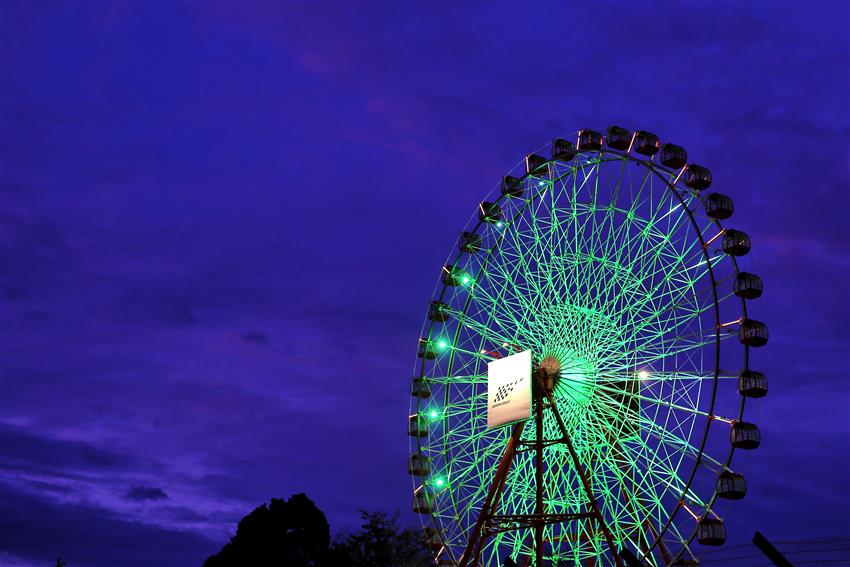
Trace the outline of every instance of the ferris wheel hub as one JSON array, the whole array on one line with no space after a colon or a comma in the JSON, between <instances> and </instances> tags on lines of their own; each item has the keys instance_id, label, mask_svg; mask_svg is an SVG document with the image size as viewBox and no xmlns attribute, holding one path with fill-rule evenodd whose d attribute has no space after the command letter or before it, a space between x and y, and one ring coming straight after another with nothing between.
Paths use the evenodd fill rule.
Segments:
<instances>
[{"instance_id":1,"label":"ferris wheel hub","mask_svg":"<svg viewBox=\"0 0 850 567\"><path fill-rule=\"evenodd\" d=\"M554 388L561 371L561 362L554 356L550 355L544 357L541 361L537 374L538 374L538 384L547 392L551 392Z\"/></svg>"}]
</instances>

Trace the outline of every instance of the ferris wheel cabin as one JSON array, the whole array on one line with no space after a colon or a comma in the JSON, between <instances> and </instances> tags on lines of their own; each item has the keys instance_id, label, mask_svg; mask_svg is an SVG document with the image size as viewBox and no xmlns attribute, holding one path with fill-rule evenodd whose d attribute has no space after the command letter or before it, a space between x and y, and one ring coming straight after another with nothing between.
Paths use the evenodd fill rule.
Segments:
<instances>
[{"instance_id":1,"label":"ferris wheel cabin","mask_svg":"<svg viewBox=\"0 0 850 567\"><path fill-rule=\"evenodd\" d=\"M729 471L726 471L718 476L716 485L717 497L732 500L739 500L744 498L746 494L746 482L743 475Z\"/></svg>"},{"instance_id":2,"label":"ferris wheel cabin","mask_svg":"<svg viewBox=\"0 0 850 567\"><path fill-rule=\"evenodd\" d=\"M517 198L522 196L524 191L522 186L521 179L510 175L502 176L501 187L501 194L504 196Z\"/></svg>"},{"instance_id":3,"label":"ferris wheel cabin","mask_svg":"<svg viewBox=\"0 0 850 567\"><path fill-rule=\"evenodd\" d=\"M747 369L741 372L738 379L738 390L740 395L753 398L760 398L766 396L768 389L768 384L766 376L760 372Z\"/></svg>"},{"instance_id":4,"label":"ferris wheel cabin","mask_svg":"<svg viewBox=\"0 0 850 567\"><path fill-rule=\"evenodd\" d=\"M734 423L731 429L730 437L732 446L738 449L750 450L758 448L760 444L760 432L758 428L755 424L741 421Z\"/></svg>"},{"instance_id":5,"label":"ferris wheel cabin","mask_svg":"<svg viewBox=\"0 0 850 567\"><path fill-rule=\"evenodd\" d=\"M669 143L665 143L661 148L661 164L672 169L679 169L685 166L687 162L687 152L683 147Z\"/></svg>"},{"instance_id":6,"label":"ferris wheel cabin","mask_svg":"<svg viewBox=\"0 0 850 567\"><path fill-rule=\"evenodd\" d=\"M587 129L579 130L578 143L578 151L591 151L600 150L602 147L602 141L603 139L602 134L596 131Z\"/></svg>"},{"instance_id":7,"label":"ferris wheel cabin","mask_svg":"<svg viewBox=\"0 0 850 567\"><path fill-rule=\"evenodd\" d=\"M437 551L443 547L443 544L439 535L439 533L434 527L428 526L424 528L426 546L435 551Z\"/></svg>"},{"instance_id":8,"label":"ferris wheel cabin","mask_svg":"<svg viewBox=\"0 0 850 567\"><path fill-rule=\"evenodd\" d=\"M635 137L634 150L639 154L650 157L656 154L661 149L661 143L659 137L647 131L638 131Z\"/></svg>"},{"instance_id":9,"label":"ferris wheel cabin","mask_svg":"<svg viewBox=\"0 0 850 567\"><path fill-rule=\"evenodd\" d=\"M692 164L690 164L685 174L685 185L688 187L698 191L704 190L710 186L712 181L712 176L710 170L703 166Z\"/></svg>"},{"instance_id":10,"label":"ferris wheel cabin","mask_svg":"<svg viewBox=\"0 0 850 567\"><path fill-rule=\"evenodd\" d=\"M433 342L427 339L419 339L418 357L427 360L432 360L436 358L437 353L437 349Z\"/></svg>"},{"instance_id":11,"label":"ferris wheel cabin","mask_svg":"<svg viewBox=\"0 0 850 567\"><path fill-rule=\"evenodd\" d=\"M416 452L415 454L411 455L408 467L408 474L415 476L427 476L431 472L430 460L428 457Z\"/></svg>"},{"instance_id":12,"label":"ferris wheel cabin","mask_svg":"<svg viewBox=\"0 0 850 567\"><path fill-rule=\"evenodd\" d=\"M452 287L469 284L472 280L472 277L468 274L460 267L447 264L443 268L441 275L441 281L444 285Z\"/></svg>"},{"instance_id":13,"label":"ferris wheel cabin","mask_svg":"<svg viewBox=\"0 0 850 567\"><path fill-rule=\"evenodd\" d=\"M742 344L753 347L760 347L767 344L769 338L768 327L762 322L751 319L745 319L741 324L739 328L739 339Z\"/></svg>"},{"instance_id":14,"label":"ferris wheel cabin","mask_svg":"<svg viewBox=\"0 0 850 567\"><path fill-rule=\"evenodd\" d=\"M763 292L763 283L761 278L757 275L746 272L739 272L736 276L733 285L733 290L736 296L750 300L759 298Z\"/></svg>"},{"instance_id":15,"label":"ferris wheel cabin","mask_svg":"<svg viewBox=\"0 0 850 567\"><path fill-rule=\"evenodd\" d=\"M483 223L494 224L500 222L502 218L502 209L495 203L485 201L479 204L479 218Z\"/></svg>"},{"instance_id":16,"label":"ferris wheel cabin","mask_svg":"<svg viewBox=\"0 0 850 567\"><path fill-rule=\"evenodd\" d=\"M619 150L624 151L628 149L631 143L632 137L632 133L626 129L616 126L610 126L607 131L606 142L609 147Z\"/></svg>"},{"instance_id":17,"label":"ferris wheel cabin","mask_svg":"<svg viewBox=\"0 0 850 567\"><path fill-rule=\"evenodd\" d=\"M700 544L708 546L719 546L724 544L727 539L725 525L721 519L708 517L704 517L699 522L697 528L697 540Z\"/></svg>"},{"instance_id":18,"label":"ferris wheel cabin","mask_svg":"<svg viewBox=\"0 0 850 567\"><path fill-rule=\"evenodd\" d=\"M547 177L549 174L548 160L541 156L534 154L530 154L525 157L526 172L529 176L536 177Z\"/></svg>"},{"instance_id":19,"label":"ferris wheel cabin","mask_svg":"<svg viewBox=\"0 0 850 567\"><path fill-rule=\"evenodd\" d=\"M473 232L465 231L461 233L461 237L459 247L462 252L469 253L475 253L482 249L482 240L481 236Z\"/></svg>"},{"instance_id":20,"label":"ferris wheel cabin","mask_svg":"<svg viewBox=\"0 0 850 567\"><path fill-rule=\"evenodd\" d=\"M559 138L554 140L553 139L551 150L552 159L557 161L568 162L574 158L576 153L576 149L573 143Z\"/></svg>"},{"instance_id":21,"label":"ferris wheel cabin","mask_svg":"<svg viewBox=\"0 0 850 567\"><path fill-rule=\"evenodd\" d=\"M427 436L428 432L427 421L417 414L409 417L409 423L408 432L409 436L422 438Z\"/></svg>"},{"instance_id":22,"label":"ferris wheel cabin","mask_svg":"<svg viewBox=\"0 0 850 567\"><path fill-rule=\"evenodd\" d=\"M734 256L742 256L748 253L751 247L751 242L749 236L742 231L733 229L726 229L724 232L722 242L722 248L725 253Z\"/></svg>"},{"instance_id":23,"label":"ferris wheel cabin","mask_svg":"<svg viewBox=\"0 0 850 567\"><path fill-rule=\"evenodd\" d=\"M431 301L429 305L428 315L428 319L435 322L444 322L450 317L450 309L448 305L439 301Z\"/></svg>"},{"instance_id":24,"label":"ferris wheel cabin","mask_svg":"<svg viewBox=\"0 0 850 567\"><path fill-rule=\"evenodd\" d=\"M428 399L431 395L431 390L430 386L427 381L421 378L414 378L412 382L411 395L416 398L423 399Z\"/></svg>"},{"instance_id":25,"label":"ferris wheel cabin","mask_svg":"<svg viewBox=\"0 0 850 567\"><path fill-rule=\"evenodd\" d=\"M413 508L414 512L421 514L430 514L432 510L432 500L426 491L424 489L414 494L414 503Z\"/></svg>"},{"instance_id":26,"label":"ferris wheel cabin","mask_svg":"<svg viewBox=\"0 0 850 567\"><path fill-rule=\"evenodd\" d=\"M705 203L705 211L707 216L719 220L727 219L732 215L734 208L732 199L728 196L717 193L711 193L706 196Z\"/></svg>"}]
</instances>

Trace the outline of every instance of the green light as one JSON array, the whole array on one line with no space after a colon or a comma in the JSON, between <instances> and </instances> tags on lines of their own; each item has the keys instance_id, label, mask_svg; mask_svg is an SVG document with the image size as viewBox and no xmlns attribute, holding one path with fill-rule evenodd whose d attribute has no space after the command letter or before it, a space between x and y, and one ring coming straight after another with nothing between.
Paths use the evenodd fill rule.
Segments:
<instances>
[{"instance_id":1,"label":"green light","mask_svg":"<svg viewBox=\"0 0 850 567\"><path fill-rule=\"evenodd\" d=\"M444 486L445 482L442 478L437 478L435 482L435 484L439 487L440 487Z\"/></svg>"},{"instance_id":2,"label":"green light","mask_svg":"<svg viewBox=\"0 0 850 567\"><path fill-rule=\"evenodd\" d=\"M438 417L439 413L435 410L431 410L429 414L431 418L437 419L436 418Z\"/></svg>"},{"instance_id":3,"label":"green light","mask_svg":"<svg viewBox=\"0 0 850 567\"><path fill-rule=\"evenodd\" d=\"M496 225L497 228L499 228L503 227L503 223L501 222L497 222Z\"/></svg>"},{"instance_id":4,"label":"green light","mask_svg":"<svg viewBox=\"0 0 850 567\"><path fill-rule=\"evenodd\" d=\"M468 275L464 275L462 278L462 283L466 284L467 282L468 284L471 278Z\"/></svg>"},{"instance_id":5,"label":"green light","mask_svg":"<svg viewBox=\"0 0 850 567\"><path fill-rule=\"evenodd\" d=\"M440 349L444 349L447 348L448 344L446 340L440 339L437 344Z\"/></svg>"}]
</instances>

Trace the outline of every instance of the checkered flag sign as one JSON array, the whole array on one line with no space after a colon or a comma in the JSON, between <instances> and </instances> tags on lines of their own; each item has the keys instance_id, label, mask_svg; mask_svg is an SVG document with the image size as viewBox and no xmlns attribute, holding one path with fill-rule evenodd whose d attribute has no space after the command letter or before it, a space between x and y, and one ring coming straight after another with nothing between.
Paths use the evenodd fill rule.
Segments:
<instances>
[{"instance_id":1,"label":"checkered flag sign","mask_svg":"<svg viewBox=\"0 0 850 567\"><path fill-rule=\"evenodd\" d=\"M488 429L527 419L531 416L531 351L528 350L488 363L488 392L487 396L488 406Z\"/></svg>"}]
</instances>

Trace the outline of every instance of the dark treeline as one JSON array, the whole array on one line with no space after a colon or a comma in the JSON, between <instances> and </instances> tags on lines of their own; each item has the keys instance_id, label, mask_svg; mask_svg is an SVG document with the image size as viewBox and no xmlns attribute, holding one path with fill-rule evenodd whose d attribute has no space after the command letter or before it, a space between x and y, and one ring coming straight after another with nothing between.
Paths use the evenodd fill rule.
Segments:
<instances>
[{"instance_id":1,"label":"dark treeline","mask_svg":"<svg viewBox=\"0 0 850 567\"><path fill-rule=\"evenodd\" d=\"M400 528L397 517L381 512L362 512L363 523L359 532L344 534L331 541L330 528L323 512L304 494L296 494L287 500L275 499L256 508L239 522L236 533L222 549L204 562L204 567L385 567L424 567L433 565L433 561L423 545L419 530Z\"/></svg>"}]
</instances>

